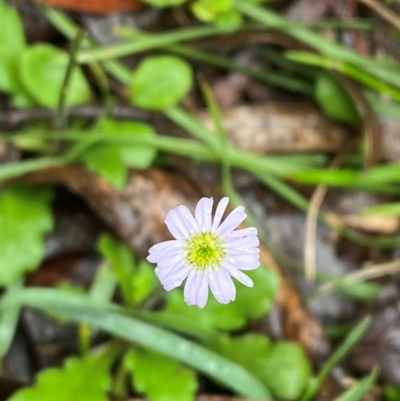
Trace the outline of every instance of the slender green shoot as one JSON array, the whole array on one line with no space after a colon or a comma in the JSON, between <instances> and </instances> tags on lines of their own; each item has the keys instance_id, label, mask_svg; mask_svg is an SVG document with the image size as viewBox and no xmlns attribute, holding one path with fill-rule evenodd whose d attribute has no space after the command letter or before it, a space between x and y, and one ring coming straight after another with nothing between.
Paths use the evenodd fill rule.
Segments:
<instances>
[{"instance_id":1,"label":"slender green shoot","mask_svg":"<svg viewBox=\"0 0 400 401\"><path fill-rule=\"evenodd\" d=\"M310 385L301 399L301 401L308 401L312 399L316 394L318 390L333 368L343 359L345 355L349 353L354 346L362 337L365 333L371 323L371 316L366 316L348 335L341 345L331 355L328 360L324 365Z\"/></svg>"}]
</instances>

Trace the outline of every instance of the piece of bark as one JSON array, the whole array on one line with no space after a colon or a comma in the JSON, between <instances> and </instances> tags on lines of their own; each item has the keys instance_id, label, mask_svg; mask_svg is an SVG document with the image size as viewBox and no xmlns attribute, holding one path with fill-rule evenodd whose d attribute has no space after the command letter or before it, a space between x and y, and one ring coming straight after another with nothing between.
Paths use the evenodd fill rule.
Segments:
<instances>
[{"instance_id":1,"label":"piece of bark","mask_svg":"<svg viewBox=\"0 0 400 401\"><path fill-rule=\"evenodd\" d=\"M53 183L62 184L83 198L103 219L117 234L142 256L147 256L149 247L154 244L171 238L164 221L165 217L169 210L180 204L185 204L193 211L198 200L203 195L194 184L182 176L162 170L152 169L141 171L131 170L125 189L117 190L103 179L80 165L71 165L43 170L22 177L22 181L33 183ZM311 358L318 361L325 357L329 349L328 343L318 322L306 308L302 301L301 297L291 282L281 271L278 265L266 246L261 245L261 261L277 272L281 279L281 285L276 304L285 338L295 341L300 342Z\"/></svg>"}]
</instances>

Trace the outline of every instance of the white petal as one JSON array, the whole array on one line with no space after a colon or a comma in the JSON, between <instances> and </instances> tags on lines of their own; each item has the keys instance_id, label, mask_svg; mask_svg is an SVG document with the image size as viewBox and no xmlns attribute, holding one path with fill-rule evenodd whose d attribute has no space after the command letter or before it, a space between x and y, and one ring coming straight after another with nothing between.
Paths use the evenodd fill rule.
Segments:
<instances>
[{"instance_id":1,"label":"white petal","mask_svg":"<svg viewBox=\"0 0 400 401\"><path fill-rule=\"evenodd\" d=\"M180 252L182 245L181 241L175 240L169 240L156 244L149 249L149 254L147 258L148 262L154 263L158 262L160 258L166 257L173 254Z\"/></svg>"},{"instance_id":2,"label":"white petal","mask_svg":"<svg viewBox=\"0 0 400 401\"><path fill-rule=\"evenodd\" d=\"M226 304L235 299L236 293L236 289L229 274L223 270L220 270L209 273L209 279L210 287L213 294L218 301L223 304Z\"/></svg>"},{"instance_id":3,"label":"white petal","mask_svg":"<svg viewBox=\"0 0 400 401\"><path fill-rule=\"evenodd\" d=\"M227 236L223 236L226 241L226 243L228 247L230 246L234 248L241 247L258 247L260 243L259 238L256 236L249 236L241 238L231 239L227 238Z\"/></svg>"},{"instance_id":4,"label":"white petal","mask_svg":"<svg viewBox=\"0 0 400 401\"><path fill-rule=\"evenodd\" d=\"M180 265L183 263L183 260L181 255L180 254L166 258L164 258L160 261L158 261L157 267L159 270L163 270L168 269L173 266Z\"/></svg>"},{"instance_id":5,"label":"white petal","mask_svg":"<svg viewBox=\"0 0 400 401\"><path fill-rule=\"evenodd\" d=\"M196 304L195 282L196 275L196 271L192 270L189 274L185 284L184 291L184 297L185 301L189 306L192 305Z\"/></svg>"},{"instance_id":6,"label":"white petal","mask_svg":"<svg viewBox=\"0 0 400 401\"><path fill-rule=\"evenodd\" d=\"M196 302L197 306L202 309L206 304L207 303L208 295L209 289L208 291L209 284L208 277L208 273L206 272L201 275L201 280L200 282L196 282L196 292L197 290Z\"/></svg>"},{"instance_id":7,"label":"white petal","mask_svg":"<svg viewBox=\"0 0 400 401\"><path fill-rule=\"evenodd\" d=\"M187 267L182 267L181 269L177 269L170 273L164 280L160 280L163 286L167 286L169 288L173 287L171 288L179 287L182 283L187 277L190 271Z\"/></svg>"},{"instance_id":8,"label":"white petal","mask_svg":"<svg viewBox=\"0 0 400 401\"><path fill-rule=\"evenodd\" d=\"M243 206L239 206L233 210L216 230L216 232L221 233L219 234L224 234L228 233L232 231L239 225L244 221L247 216L244 212L244 208Z\"/></svg>"},{"instance_id":9,"label":"white petal","mask_svg":"<svg viewBox=\"0 0 400 401\"><path fill-rule=\"evenodd\" d=\"M219 225L221 221L226 209L229 202L229 198L227 197L225 197L220 200L220 201L215 212L214 218L212 226L212 230L215 230Z\"/></svg>"},{"instance_id":10,"label":"white petal","mask_svg":"<svg viewBox=\"0 0 400 401\"><path fill-rule=\"evenodd\" d=\"M259 267L260 265L260 263L258 259L255 259L250 262L235 262L234 265L237 269L242 270L253 270Z\"/></svg>"},{"instance_id":11,"label":"white petal","mask_svg":"<svg viewBox=\"0 0 400 401\"><path fill-rule=\"evenodd\" d=\"M156 274L160 281L162 281L166 280L168 276L177 271L183 268L185 265L182 261L178 261L178 262L173 264L167 265L161 265L159 264L156 269Z\"/></svg>"},{"instance_id":12,"label":"white petal","mask_svg":"<svg viewBox=\"0 0 400 401\"><path fill-rule=\"evenodd\" d=\"M251 236L257 236L258 230L257 232L257 228L253 227L248 227L246 228L234 231L231 232L228 236L228 237L233 238L241 238Z\"/></svg>"},{"instance_id":13,"label":"white petal","mask_svg":"<svg viewBox=\"0 0 400 401\"><path fill-rule=\"evenodd\" d=\"M193 230L198 230L198 225L195 219L189 209L184 205L181 205L177 207L176 206L175 210L180 216L182 221L189 233L195 231Z\"/></svg>"},{"instance_id":14,"label":"white petal","mask_svg":"<svg viewBox=\"0 0 400 401\"><path fill-rule=\"evenodd\" d=\"M195 214L195 219L198 224L199 228L205 230L211 230L212 212L213 202L213 198L201 198L198 203L196 207Z\"/></svg>"},{"instance_id":15,"label":"white petal","mask_svg":"<svg viewBox=\"0 0 400 401\"><path fill-rule=\"evenodd\" d=\"M178 240L182 240L186 238L188 236L189 232L187 229L180 216L175 209L170 210L167 215L165 221L165 223L167 226L172 235Z\"/></svg>"},{"instance_id":16,"label":"white petal","mask_svg":"<svg viewBox=\"0 0 400 401\"><path fill-rule=\"evenodd\" d=\"M253 287L254 285L253 281L246 275L232 265L226 264L224 267L230 274L233 277L243 284L249 287Z\"/></svg>"}]
</instances>

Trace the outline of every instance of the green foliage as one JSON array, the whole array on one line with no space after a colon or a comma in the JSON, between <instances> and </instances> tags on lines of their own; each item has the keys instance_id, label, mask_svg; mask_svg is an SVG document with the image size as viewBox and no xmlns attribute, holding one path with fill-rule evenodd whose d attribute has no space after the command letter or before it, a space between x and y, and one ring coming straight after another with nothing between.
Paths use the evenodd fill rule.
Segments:
<instances>
[{"instance_id":1,"label":"green foliage","mask_svg":"<svg viewBox=\"0 0 400 401\"><path fill-rule=\"evenodd\" d=\"M260 379L260 380L265 381L264 372L264 366L267 361L272 346L269 338L261 334L251 333L250 333L236 337L230 337L226 335L221 335L213 339L209 345L211 349L228 358L238 363L247 369Z\"/></svg>"},{"instance_id":2,"label":"green foliage","mask_svg":"<svg viewBox=\"0 0 400 401\"><path fill-rule=\"evenodd\" d=\"M396 401L400 400L400 388L389 383L388 383L384 385L384 389L385 399L388 401Z\"/></svg>"},{"instance_id":3,"label":"green foliage","mask_svg":"<svg viewBox=\"0 0 400 401\"><path fill-rule=\"evenodd\" d=\"M342 85L329 73L323 72L318 76L315 91L315 97L319 104L328 115L339 120L355 126L360 126L361 120L360 116L353 101Z\"/></svg>"},{"instance_id":4,"label":"green foliage","mask_svg":"<svg viewBox=\"0 0 400 401\"><path fill-rule=\"evenodd\" d=\"M17 11L14 7L9 6L2 0L0 0L0 23L2 27L0 34L0 48L10 54L19 54L24 51L26 44L21 20Z\"/></svg>"},{"instance_id":5,"label":"green foliage","mask_svg":"<svg viewBox=\"0 0 400 401\"><path fill-rule=\"evenodd\" d=\"M143 0L143 2L158 7L164 7L171 6L180 5L186 2L188 0Z\"/></svg>"},{"instance_id":6,"label":"green foliage","mask_svg":"<svg viewBox=\"0 0 400 401\"><path fill-rule=\"evenodd\" d=\"M180 361L210 377L243 396L259 399L269 399L269 393L265 386L253 375L244 368L196 343L153 325L127 315L126 310L108 302L100 302L88 296L82 296L52 289L44 289L24 288L23 290L15 291L3 298L0 308L5 308L25 305L37 308L43 311L61 314L70 320L88 324L127 341L137 344L147 349L158 352L175 360Z\"/></svg>"},{"instance_id":7,"label":"green foliage","mask_svg":"<svg viewBox=\"0 0 400 401\"><path fill-rule=\"evenodd\" d=\"M239 337L233 338L226 336L220 336L211 343L211 347L222 355L240 364L256 376L270 389L274 396L280 399L291 400L296 400L304 390L311 375L311 365L300 346L296 343L282 342L271 344L268 338L260 334L251 333Z\"/></svg>"},{"instance_id":8,"label":"green foliage","mask_svg":"<svg viewBox=\"0 0 400 401\"><path fill-rule=\"evenodd\" d=\"M69 61L69 54L52 45L43 43L39 43L31 46L24 52L20 61L20 75L22 83L33 99L43 106L51 108L55 108L58 103L62 86ZM66 103L69 106L80 104L89 101L91 97L90 89L82 72L77 66L72 73L70 81L67 88Z\"/></svg>"},{"instance_id":9,"label":"green foliage","mask_svg":"<svg viewBox=\"0 0 400 401\"><path fill-rule=\"evenodd\" d=\"M190 65L179 57L162 55L149 57L142 61L133 73L132 84L130 90L130 99L134 105L147 109L162 110L173 106L181 100L188 92L192 84L192 71Z\"/></svg>"},{"instance_id":10,"label":"green foliage","mask_svg":"<svg viewBox=\"0 0 400 401\"><path fill-rule=\"evenodd\" d=\"M149 125L139 122L121 122L109 119L106 119L99 122L93 129L94 132L98 131L103 134L101 138L108 139L112 143L103 144L95 144L83 153L82 158L91 170L99 174L116 187L121 189L124 185L128 176L128 167L133 167L145 169L149 167L153 161L157 152L154 147L144 145L126 144L113 144L112 139L117 135L125 134L129 139L140 138L153 138L156 134L153 128Z\"/></svg>"},{"instance_id":11,"label":"green foliage","mask_svg":"<svg viewBox=\"0 0 400 401\"><path fill-rule=\"evenodd\" d=\"M399 201L394 203L390 203L375 205L363 208L361 211L361 214L368 215L374 215L389 216L396 215L394 216L400 215L400 205Z\"/></svg>"},{"instance_id":12,"label":"green foliage","mask_svg":"<svg viewBox=\"0 0 400 401\"><path fill-rule=\"evenodd\" d=\"M214 22L218 26L227 30L239 28L243 21L241 14L233 8L233 0L197 0L192 4L191 8L193 13L199 20L207 22Z\"/></svg>"},{"instance_id":13,"label":"green foliage","mask_svg":"<svg viewBox=\"0 0 400 401\"><path fill-rule=\"evenodd\" d=\"M0 33L0 91L8 92L13 95L12 102L15 107L24 107L31 106L33 103L20 81L18 71L19 61L23 53L26 49L26 44L21 19L16 9L7 5L4 1L0 0L0 26L2 27Z\"/></svg>"},{"instance_id":14,"label":"green foliage","mask_svg":"<svg viewBox=\"0 0 400 401\"><path fill-rule=\"evenodd\" d=\"M112 361L110 357L106 356L94 356L89 354L82 358L70 358L66 360L64 367L60 369L52 368L45 369L38 375L36 383L33 387L25 388L16 392L8 401L72 401L107 401L106 391L110 389L110 381L109 368Z\"/></svg>"},{"instance_id":15,"label":"green foliage","mask_svg":"<svg viewBox=\"0 0 400 401\"><path fill-rule=\"evenodd\" d=\"M156 285L156 281L154 271L152 267L148 262L143 260L137 265L135 262L131 249L125 244L109 234L103 234L100 238L98 244L99 249L104 256L110 261L117 277L121 289L123 300L126 305L138 305L148 297Z\"/></svg>"},{"instance_id":16,"label":"green foliage","mask_svg":"<svg viewBox=\"0 0 400 401\"><path fill-rule=\"evenodd\" d=\"M4 190L0 194L0 225L1 241L0 264L0 285L9 285L24 273L36 269L43 257L44 250L43 235L52 229L53 221L50 205L53 195L51 189L24 186L20 186Z\"/></svg>"},{"instance_id":17,"label":"green foliage","mask_svg":"<svg viewBox=\"0 0 400 401\"><path fill-rule=\"evenodd\" d=\"M273 345L267 361L263 366L263 373L264 381L276 397L287 400L296 400L303 392L311 376L311 365L300 345L296 343L284 342L280 342Z\"/></svg>"},{"instance_id":18,"label":"green foliage","mask_svg":"<svg viewBox=\"0 0 400 401\"><path fill-rule=\"evenodd\" d=\"M233 0L197 0L192 6L192 10L195 15L202 21L213 21L219 13L223 13L228 11L232 9L233 4Z\"/></svg>"},{"instance_id":19,"label":"green foliage","mask_svg":"<svg viewBox=\"0 0 400 401\"><path fill-rule=\"evenodd\" d=\"M238 329L244 326L248 320L260 318L267 313L272 305L275 294L278 288L279 282L277 275L271 270L264 267L261 267L255 270L246 272L254 282L254 287L250 288L237 283L237 296L235 301L226 305L222 305L211 295L205 307L201 310L195 307L190 307L184 302L182 292L178 290L173 291L168 294L167 304L165 310L166 312L173 313L192 322L203 329L212 329L229 330Z\"/></svg>"},{"instance_id":20,"label":"green foliage","mask_svg":"<svg viewBox=\"0 0 400 401\"><path fill-rule=\"evenodd\" d=\"M172 359L154 352L132 348L126 356L124 361L126 367L132 374L132 386L141 393L146 394L146 398L152 401L192 401L197 388L197 382L195 374L192 370L184 367L180 364Z\"/></svg>"}]
</instances>

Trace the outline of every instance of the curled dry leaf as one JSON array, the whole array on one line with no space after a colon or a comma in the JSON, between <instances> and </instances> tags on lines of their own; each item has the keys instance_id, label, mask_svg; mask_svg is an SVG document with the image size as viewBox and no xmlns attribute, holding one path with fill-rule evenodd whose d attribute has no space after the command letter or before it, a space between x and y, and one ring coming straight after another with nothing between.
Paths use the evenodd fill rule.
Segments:
<instances>
[{"instance_id":1,"label":"curled dry leaf","mask_svg":"<svg viewBox=\"0 0 400 401\"><path fill-rule=\"evenodd\" d=\"M127 184L123 190L116 190L111 185L82 166L76 165L46 169L23 177L24 182L49 183L56 183L64 185L84 199L120 237L124 240L134 249L143 256L147 255L149 247L170 237L164 222L165 217L169 210L179 204L184 204L193 210L197 201L202 195L198 189L187 179L162 170L152 169L141 171L131 170ZM329 351L329 346L323 335L322 328L312 314L306 309L299 294L290 280L281 271L277 263L265 245L261 249L261 261L276 271L281 276L281 286L276 305L285 337L291 340L300 342L313 360L320 360Z\"/></svg>"},{"instance_id":2,"label":"curled dry leaf","mask_svg":"<svg viewBox=\"0 0 400 401\"><path fill-rule=\"evenodd\" d=\"M263 153L274 152L299 152L310 151L337 152L346 144L352 133L345 126L322 114L318 108L310 104L290 103L268 103L260 105L239 106L223 110L223 119L224 127L228 136L235 146L244 150ZM206 126L212 127L212 119L209 114L200 114L200 118Z\"/></svg>"},{"instance_id":3,"label":"curled dry leaf","mask_svg":"<svg viewBox=\"0 0 400 401\"><path fill-rule=\"evenodd\" d=\"M394 234L398 232L400 227L400 221L398 217L394 216L369 215L347 214L345 215L332 213L328 213L328 218L332 223L340 225L345 225L357 229L368 232L379 233L383 234L388 235Z\"/></svg>"}]
</instances>

